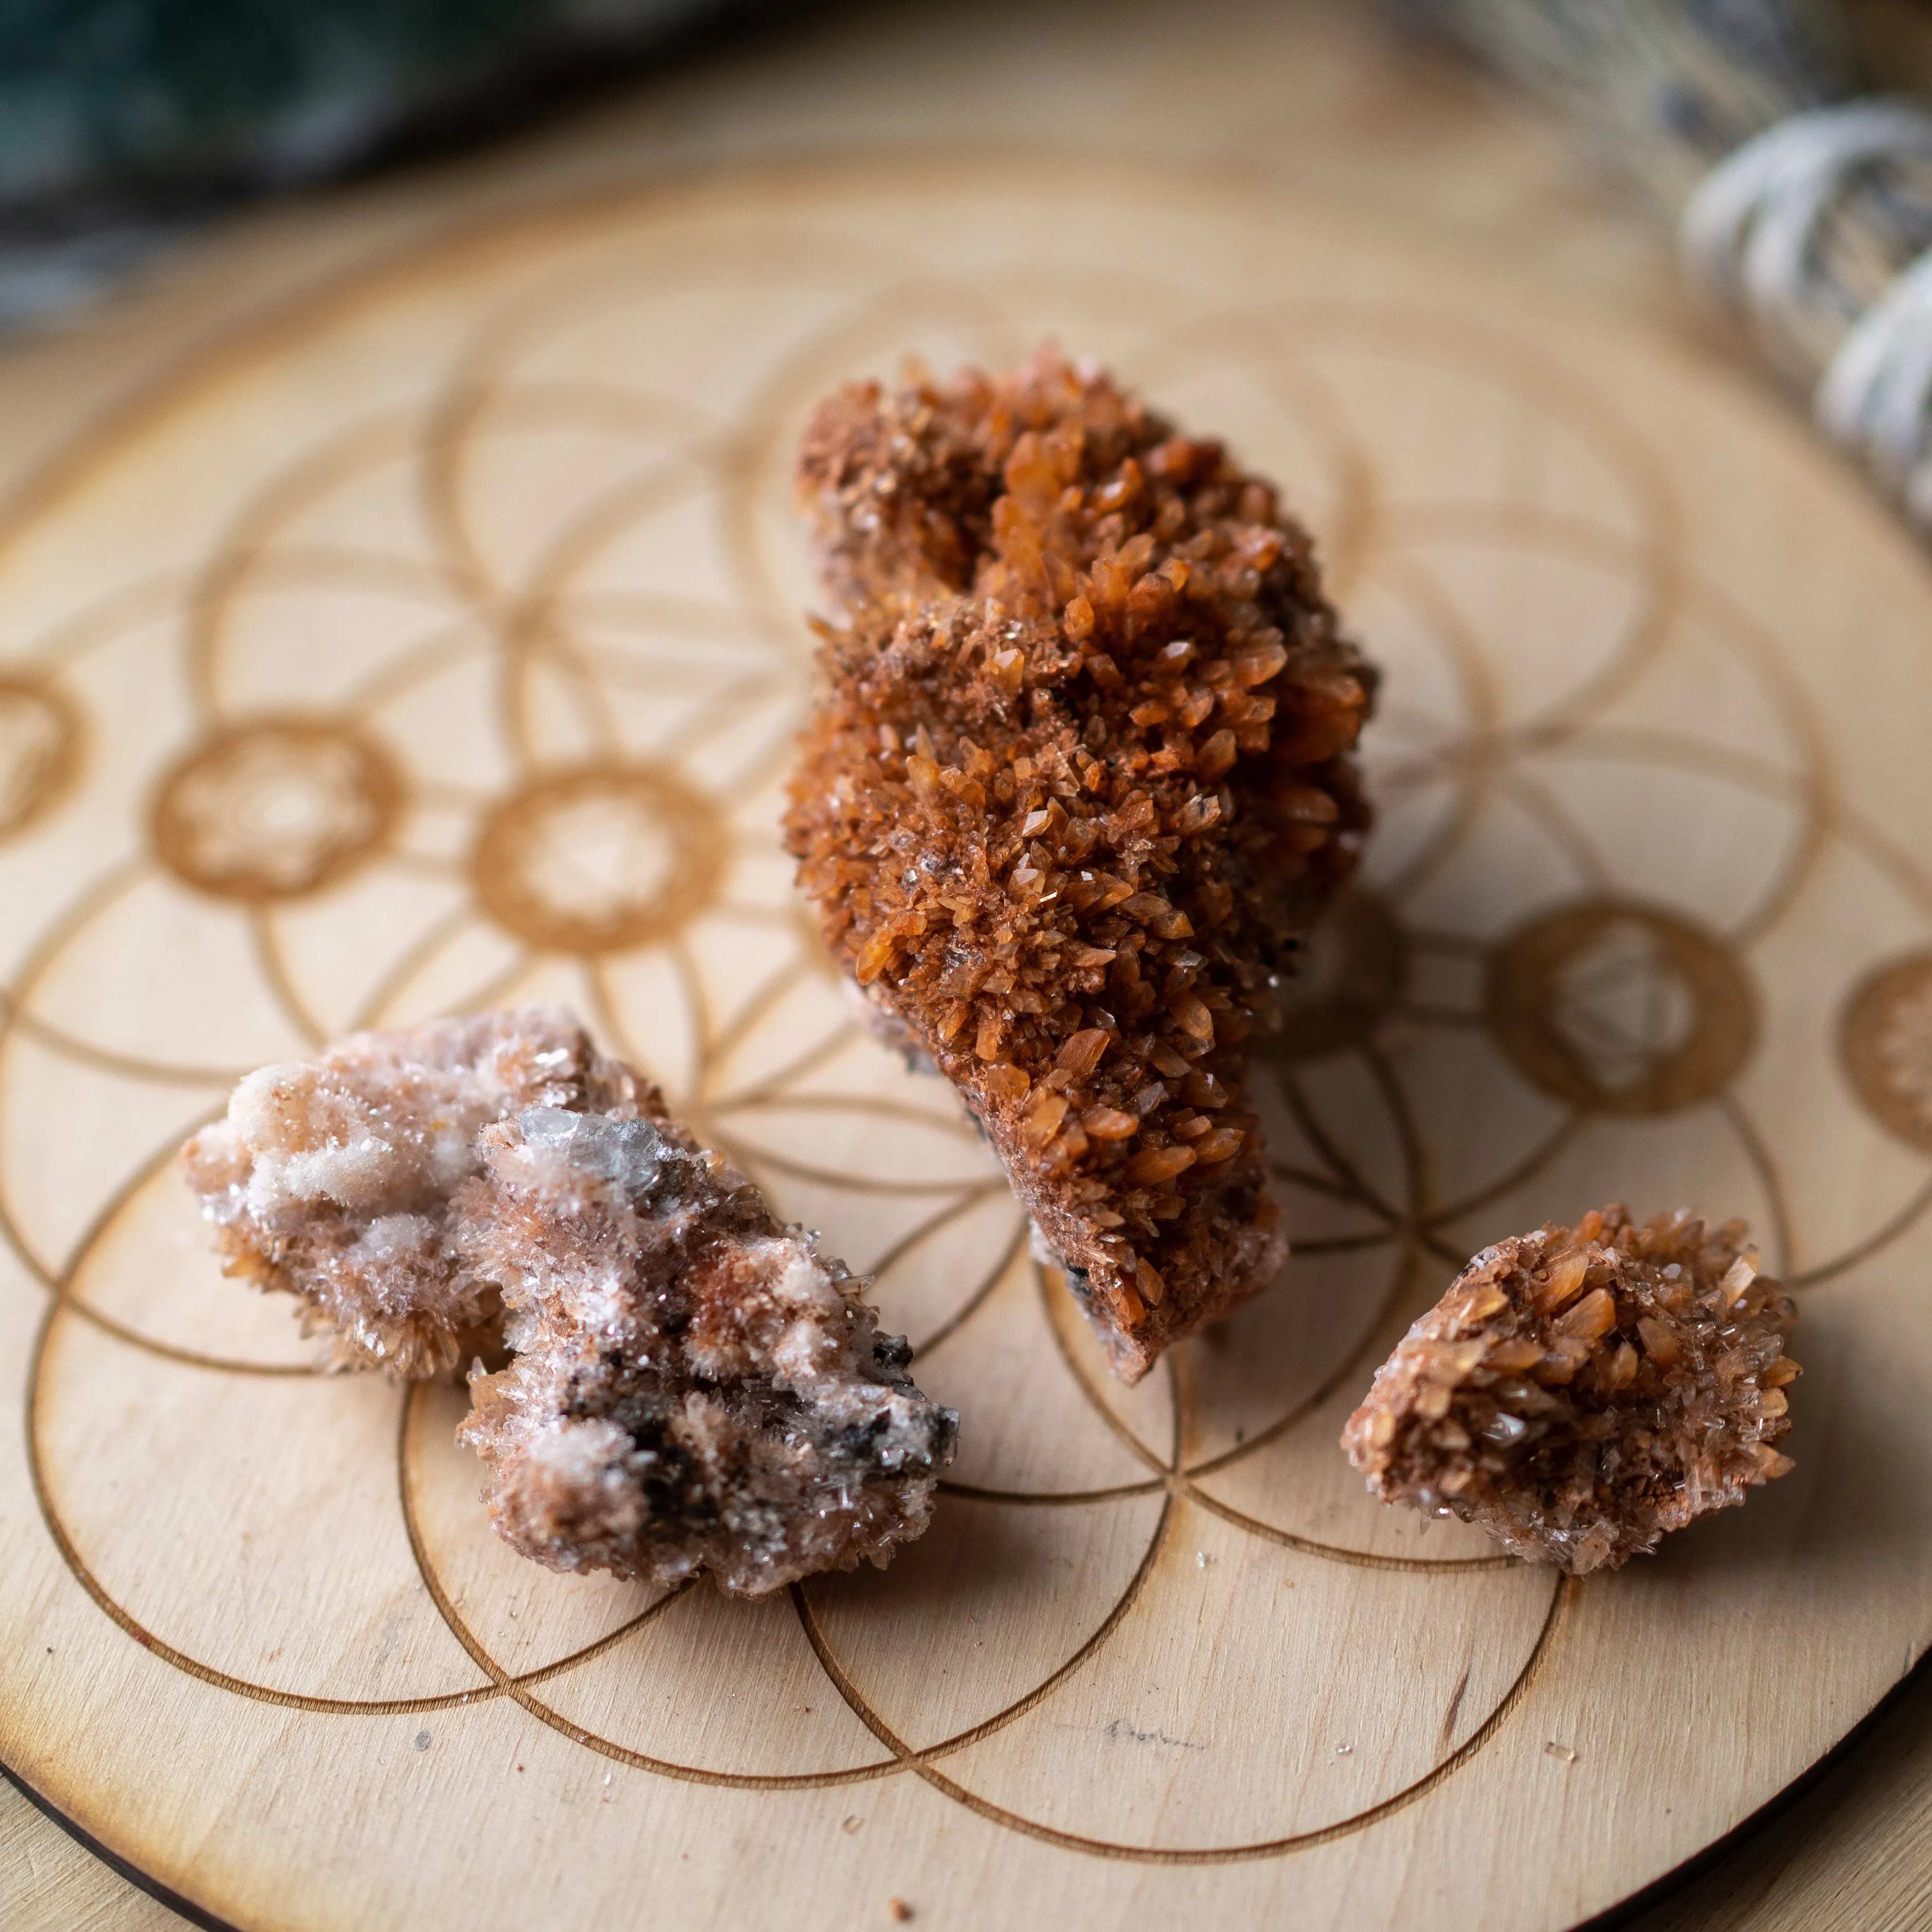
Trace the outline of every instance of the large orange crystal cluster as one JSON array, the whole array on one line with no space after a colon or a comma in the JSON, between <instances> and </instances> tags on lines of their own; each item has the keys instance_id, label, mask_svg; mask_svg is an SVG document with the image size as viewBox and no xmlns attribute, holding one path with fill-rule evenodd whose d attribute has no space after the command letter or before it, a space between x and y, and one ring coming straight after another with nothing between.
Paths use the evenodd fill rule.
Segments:
<instances>
[{"instance_id":1,"label":"large orange crystal cluster","mask_svg":"<svg viewBox=\"0 0 1932 1932\"><path fill-rule=\"evenodd\" d=\"M832 950L863 992L886 1036L928 1057L958 1088L1128 1381L1142 1376L1162 1349L1266 1285L1286 1254L1257 1118L1243 1086L1251 1036L1273 1019L1270 988L1314 913L1352 869L1368 817L1352 758L1375 681L1322 598L1309 537L1216 442L1186 437L1102 374L1045 352L1010 376L848 387L820 406L803 440L799 487L844 623L823 628L823 700L804 741L787 832Z\"/></svg>"},{"instance_id":2,"label":"large orange crystal cluster","mask_svg":"<svg viewBox=\"0 0 1932 1932\"><path fill-rule=\"evenodd\" d=\"M1484 1250L1402 1342L1347 1424L1342 1444L1378 1496L1478 1524L1520 1557L1553 1562L1573 1574L1617 1566L1705 1512L1743 1502L1748 1488L1784 1474L1793 1466L1774 1446L1790 1427L1785 1388L1801 1371L1784 1351L1796 1310L1778 1282L1759 1274L1741 1221L1712 1229L1685 1209L1635 1226L1620 1205L1587 1214L1573 1228L1552 1224Z\"/></svg>"}]
</instances>

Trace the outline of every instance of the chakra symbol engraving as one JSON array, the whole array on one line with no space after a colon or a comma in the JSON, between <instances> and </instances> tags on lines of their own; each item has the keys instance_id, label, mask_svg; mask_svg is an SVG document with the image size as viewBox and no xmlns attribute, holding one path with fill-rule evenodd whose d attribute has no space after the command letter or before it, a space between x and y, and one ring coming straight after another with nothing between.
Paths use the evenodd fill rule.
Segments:
<instances>
[{"instance_id":1,"label":"chakra symbol engraving","mask_svg":"<svg viewBox=\"0 0 1932 1932\"><path fill-rule=\"evenodd\" d=\"M16 834L44 814L64 794L79 771L80 730L77 716L68 700L36 680L16 675L0 676L0 838Z\"/></svg>"},{"instance_id":2,"label":"chakra symbol engraving","mask_svg":"<svg viewBox=\"0 0 1932 1932\"><path fill-rule=\"evenodd\" d=\"M1556 973L1550 1018L1557 1033L1605 1090L1624 1095L1640 1087L1683 1047L1696 1028L1696 999L1649 926L1636 920L1619 920L1605 928Z\"/></svg>"},{"instance_id":3,"label":"chakra symbol engraving","mask_svg":"<svg viewBox=\"0 0 1932 1932\"><path fill-rule=\"evenodd\" d=\"M1840 1030L1840 1049L1845 1068L1859 1097L1888 1130L1913 1147L1932 1152L1932 955L1918 954L1881 968L1865 980L1848 1008Z\"/></svg>"},{"instance_id":4,"label":"chakra symbol engraving","mask_svg":"<svg viewBox=\"0 0 1932 1932\"><path fill-rule=\"evenodd\" d=\"M478 843L473 863L476 890L486 910L502 926L535 945L553 951L590 955L626 950L668 935L688 922L712 898L723 867L723 840L712 807L675 774L646 766L611 764L588 766L541 777L509 798L490 817Z\"/></svg>"},{"instance_id":5,"label":"chakra symbol engraving","mask_svg":"<svg viewBox=\"0 0 1932 1932\"><path fill-rule=\"evenodd\" d=\"M404 788L388 754L353 726L317 716L257 719L223 732L193 751L164 778L154 811L154 844L162 862L184 882L218 898L254 902L298 898L338 881L382 848L400 812Z\"/></svg>"},{"instance_id":6,"label":"chakra symbol engraving","mask_svg":"<svg viewBox=\"0 0 1932 1932\"><path fill-rule=\"evenodd\" d=\"M1660 909L1604 900L1568 908L1532 922L1503 943L1491 962L1485 1000L1488 1022L1501 1050L1532 1083L1554 1096L1586 1109L1623 1114L1659 1114L1688 1107L1721 1090L1748 1059L1756 1034L1755 996L1742 969L1721 941Z\"/></svg>"}]
</instances>

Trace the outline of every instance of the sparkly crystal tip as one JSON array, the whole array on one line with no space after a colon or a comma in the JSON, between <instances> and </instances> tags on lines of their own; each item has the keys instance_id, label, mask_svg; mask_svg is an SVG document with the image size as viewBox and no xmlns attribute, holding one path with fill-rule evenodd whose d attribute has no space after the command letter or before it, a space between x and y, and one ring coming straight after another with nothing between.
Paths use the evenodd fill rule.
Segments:
<instances>
[{"instance_id":1,"label":"sparkly crystal tip","mask_svg":"<svg viewBox=\"0 0 1932 1932\"><path fill-rule=\"evenodd\" d=\"M426 1378L485 1352L507 1368L471 1367L474 1407L460 1433L484 1461L490 1516L514 1547L554 1568L598 1569L671 1585L706 1570L730 1593L760 1595L817 1571L879 1563L926 1528L938 1472L953 1454L958 1420L914 1388L904 1340L880 1334L857 1280L800 1229L780 1226L754 1189L679 1127L648 1081L596 1052L567 1015L538 1008L346 1039L312 1061L268 1067L240 1083L226 1117L190 1140L183 1156L230 1272L299 1298L307 1328L331 1334L338 1365Z\"/></svg>"},{"instance_id":2,"label":"sparkly crystal tip","mask_svg":"<svg viewBox=\"0 0 1932 1932\"><path fill-rule=\"evenodd\" d=\"M412 1379L446 1372L494 1347L500 1317L497 1288L464 1266L444 1241L450 1198L460 1184L482 1172L476 1138L483 1126L530 1106L635 1112L640 1084L626 1067L599 1057L568 1016L550 1009L480 1015L406 1031L351 1034L311 1060L274 1064L250 1074L236 1087L225 1116L190 1139L182 1153L186 1175L213 1228L226 1272L299 1298L305 1332L326 1332L340 1367L379 1367Z\"/></svg>"},{"instance_id":3,"label":"sparkly crystal tip","mask_svg":"<svg viewBox=\"0 0 1932 1932\"><path fill-rule=\"evenodd\" d=\"M1784 1350L1796 1310L1778 1282L1760 1274L1742 1221L1711 1229L1686 1209L1636 1226L1615 1205L1588 1214L1573 1228L1552 1224L1484 1250L1402 1340L1346 1425L1342 1444L1377 1496L1477 1524L1516 1555L1580 1574L1619 1565L1700 1515L1743 1502L1748 1488L1786 1473L1793 1465L1773 1446L1789 1429L1786 1388L1801 1371Z\"/></svg>"},{"instance_id":4,"label":"sparkly crystal tip","mask_svg":"<svg viewBox=\"0 0 1932 1932\"><path fill-rule=\"evenodd\" d=\"M1044 352L1010 376L848 387L821 405L805 435L799 489L844 626L823 628L820 699L794 779L787 834L832 951L865 994L882 1034L941 1070L986 1130L1050 1256L1061 1262L1124 1378L1137 1379L1163 1349L1267 1284L1286 1253L1256 1114L1243 1088L1251 1034L1273 1020L1269 986L1316 910L1352 868L1368 816L1351 757L1376 682L1322 598L1308 536L1215 442L1190 440L1102 375Z\"/></svg>"}]
</instances>

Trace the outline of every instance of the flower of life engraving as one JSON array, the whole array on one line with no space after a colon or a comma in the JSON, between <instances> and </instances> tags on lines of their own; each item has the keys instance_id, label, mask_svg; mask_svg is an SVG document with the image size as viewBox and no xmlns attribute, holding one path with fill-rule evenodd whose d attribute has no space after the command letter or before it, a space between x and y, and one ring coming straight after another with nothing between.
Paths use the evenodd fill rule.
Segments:
<instances>
[{"instance_id":1,"label":"flower of life engraving","mask_svg":"<svg viewBox=\"0 0 1932 1932\"><path fill-rule=\"evenodd\" d=\"M751 188L610 203L452 250L446 274L378 284L224 375L211 420L232 440L163 508L140 570L73 590L76 550L31 528L0 582L0 856L38 880L12 954L0 1072L0 1205L10 1250L45 1299L27 1374L32 1478L47 1534L104 1617L212 1696L437 1731L507 1702L626 1775L772 1791L913 1780L987 1820L1080 1854L1174 1864L1287 1856L1425 1801L1534 1708L1578 1594L1460 1528L1376 1510L1334 1448L1340 1422L1402 1328L1487 1239L1612 1198L1750 1214L1772 1268L1807 1291L1916 1238L1932 1188L1932 886L1907 855L1833 796L1834 750L1778 638L1694 566L1669 457L1564 356L1450 304L1246 269L1210 232L1186 269L1124 244L1148 211L1096 189L1078 261L1046 254L1012 184L960 190L942 239L895 225L832 181L782 207ZM776 832L789 743L808 694L811 585L790 508L789 457L804 410L830 382L916 352L933 367L1009 362L1050 333L1276 477L1318 535L1333 594L1388 676L1366 752L1381 817L1362 885L1317 932L1258 1078L1298 1251L1277 1288L1130 1392L1113 1384L986 1152L940 1084L908 1072L856 1026L793 889ZM875 1282L886 1325L910 1334L922 1386L963 1412L963 1446L932 1533L885 1574L821 1580L759 1606L540 1571L495 1542L453 1433L460 1394L316 1374L286 1307L220 1280L170 1157L242 1072L349 1029L532 998L562 1001L662 1082L698 1130ZM1853 872L1888 895L1828 1008L1792 992L1804 930ZM1399 1686L1335 1682L1360 1605L1394 1600L1414 1641ZM1806 1192L1808 1136L1864 1134L1876 1178L1857 1202ZM113 1444L134 1417L154 1463L130 1510ZM157 491L138 444L90 489ZM1214 1831L1195 1826L1194 1780L1218 1780Z\"/></svg>"}]
</instances>

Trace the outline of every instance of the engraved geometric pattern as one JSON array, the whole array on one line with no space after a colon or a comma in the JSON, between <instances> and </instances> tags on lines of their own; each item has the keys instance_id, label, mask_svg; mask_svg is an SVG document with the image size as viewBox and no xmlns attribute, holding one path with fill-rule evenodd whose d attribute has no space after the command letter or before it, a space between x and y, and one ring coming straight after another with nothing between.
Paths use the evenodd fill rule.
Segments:
<instances>
[{"instance_id":1,"label":"engraved geometric pattern","mask_svg":"<svg viewBox=\"0 0 1932 1932\"><path fill-rule=\"evenodd\" d=\"M1395 1916L1378 1866L1453 1838L1460 1792L1502 1808L1546 1874L1591 1806L1622 1808L1613 1889L1529 1881L1494 1924L1568 1922L1727 1830L1835 1740L1924 1644L1906 1472L1869 1492L1864 1529L1818 1527L1858 1474L1856 1426L1804 1423L1888 1353L1932 1244L1932 880L1867 800L1904 776L1905 740L1819 670L1819 614L1856 572L1904 614L1867 629L1861 691L1879 692L1932 597L1884 524L1833 479L1810 482L1795 435L1715 380L1402 238L1292 202L1120 166L1064 172L962 162L812 166L609 196L422 250L315 299L195 368L52 472L0 529L0 869L11 908L0 1044L0 1355L23 1403L0 1504L32 1575L0 1605L10 1676L25 1673L0 1758L145 1870L236 1922L529 1923L574 1862L616 1924L684 1922L622 1875L682 1857L694 1883L774 1922L848 1923L889 1889L976 1887L980 1922L1115 1922L1127 1903ZM789 743L808 693L814 596L790 502L789 458L809 403L832 382L916 351L935 368L1015 360L1044 335L1104 361L1264 472L1316 530L1328 581L1387 674L1366 754L1380 815L1360 890L1334 910L1289 990L1257 1081L1297 1253L1275 1288L1139 1387L1119 1388L1063 1287L1030 1257L1022 1216L939 1083L908 1072L853 1016L776 842ZM818 1580L758 1605L556 1574L515 1558L489 1530L454 1390L324 1376L289 1306L220 1276L172 1149L244 1070L356 1028L529 999L575 1008L710 1142L872 1276L885 1322L963 1419L962 1445L928 1536L882 1573ZM1751 1218L1766 1264L1801 1292L1800 1473L1651 1562L1584 1586L1500 1558L1474 1533L1381 1510L1334 1446L1375 1364L1487 1240L1615 1197ZM1706 1728L1674 1748L1670 1792L1619 1738L1606 1649L1670 1657L1687 1622L1754 1618L1766 1629L1855 1591L1891 1617L1883 1644L1820 1666L1821 1708L1794 1761L1747 1738L1776 1676L1725 1663L1700 1681ZM1797 547L1826 578L1808 604L1704 531L1707 494L1802 472L1834 534ZM465 1870L454 1886L426 1828L351 1822L431 1787L459 1798ZM830 1841L825 1894L793 1918L775 1904L795 1847ZM278 1806L262 1794L297 1760L326 1762L326 1796ZM99 1743L84 1755L52 1714L87 1703Z\"/></svg>"}]
</instances>

